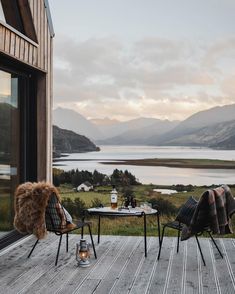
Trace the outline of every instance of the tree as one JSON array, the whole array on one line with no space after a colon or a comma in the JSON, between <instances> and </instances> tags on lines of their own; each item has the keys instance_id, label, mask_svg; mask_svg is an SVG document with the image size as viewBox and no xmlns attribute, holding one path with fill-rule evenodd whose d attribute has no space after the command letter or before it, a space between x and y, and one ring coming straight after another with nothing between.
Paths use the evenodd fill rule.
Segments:
<instances>
[{"instance_id":1,"label":"tree","mask_svg":"<svg viewBox=\"0 0 235 294\"><path fill-rule=\"evenodd\" d=\"M129 172L126 169L124 173L122 170L115 169L113 172L113 174L111 176L111 184L116 185L127 186L131 185L135 185L140 184L136 179L134 175L133 175Z\"/></svg>"},{"instance_id":2,"label":"tree","mask_svg":"<svg viewBox=\"0 0 235 294\"><path fill-rule=\"evenodd\" d=\"M93 184L96 185L102 185L104 181L106 175L98 172L97 170L94 170L93 175Z\"/></svg>"},{"instance_id":3,"label":"tree","mask_svg":"<svg viewBox=\"0 0 235 294\"><path fill-rule=\"evenodd\" d=\"M78 187L83 181L81 173L77 170L76 171L72 176L71 178L71 182L73 186L74 187Z\"/></svg>"}]
</instances>

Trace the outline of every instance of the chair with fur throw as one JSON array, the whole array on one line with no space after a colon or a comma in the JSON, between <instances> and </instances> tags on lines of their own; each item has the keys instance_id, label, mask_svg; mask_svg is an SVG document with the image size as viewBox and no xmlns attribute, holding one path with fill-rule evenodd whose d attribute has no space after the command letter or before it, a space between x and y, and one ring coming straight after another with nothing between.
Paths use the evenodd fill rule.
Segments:
<instances>
[{"instance_id":1,"label":"chair with fur throw","mask_svg":"<svg viewBox=\"0 0 235 294\"><path fill-rule=\"evenodd\" d=\"M44 182L33 183L28 182L18 186L15 193L15 212L14 225L17 230L22 233L34 234L37 239L28 256L29 258L40 240L46 237L48 231L53 232L60 237L56 257L55 265L57 265L60 249L63 234L66 234L66 250L68 253L68 233L77 229L82 229L81 234L83 238L83 228L87 225L90 236L95 258L97 258L91 230L89 222L78 221L77 225L74 224L71 217L61 204L60 196L57 189L52 184Z\"/></svg>"}]
</instances>

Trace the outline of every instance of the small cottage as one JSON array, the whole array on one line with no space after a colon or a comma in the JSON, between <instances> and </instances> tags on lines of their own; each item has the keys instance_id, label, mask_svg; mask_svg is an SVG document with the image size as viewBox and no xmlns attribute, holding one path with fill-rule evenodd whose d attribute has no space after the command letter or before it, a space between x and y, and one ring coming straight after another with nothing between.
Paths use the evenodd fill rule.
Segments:
<instances>
[{"instance_id":1,"label":"small cottage","mask_svg":"<svg viewBox=\"0 0 235 294\"><path fill-rule=\"evenodd\" d=\"M84 183L80 184L77 188L78 193L80 191L82 191L87 192L93 190L93 186L90 182L86 181Z\"/></svg>"}]
</instances>

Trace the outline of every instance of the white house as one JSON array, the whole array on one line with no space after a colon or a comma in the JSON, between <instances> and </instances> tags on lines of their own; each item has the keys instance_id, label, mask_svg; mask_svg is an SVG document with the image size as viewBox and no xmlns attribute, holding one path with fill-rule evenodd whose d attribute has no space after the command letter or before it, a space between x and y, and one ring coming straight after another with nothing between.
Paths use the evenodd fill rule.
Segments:
<instances>
[{"instance_id":1,"label":"white house","mask_svg":"<svg viewBox=\"0 0 235 294\"><path fill-rule=\"evenodd\" d=\"M93 190L93 185L87 181L83 182L85 183L80 184L77 188L78 193L80 191L82 191L87 192Z\"/></svg>"}]
</instances>

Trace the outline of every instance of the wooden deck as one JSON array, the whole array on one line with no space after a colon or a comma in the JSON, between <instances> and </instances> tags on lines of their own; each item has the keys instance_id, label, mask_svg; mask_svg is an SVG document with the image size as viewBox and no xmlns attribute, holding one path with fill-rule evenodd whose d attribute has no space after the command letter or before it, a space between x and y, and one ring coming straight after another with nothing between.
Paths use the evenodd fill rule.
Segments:
<instances>
[{"instance_id":1,"label":"wooden deck","mask_svg":"<svg viewBox=\"0 0 235 294\"><path fill-rule=\"evenodd\" d=\"M158 293L181 293L185 294L194 293L227 293L235 293L235 241L231 239L219 239L218 243L224 254L223 260L212 245L209 239L201 238L200 241L207 266L203 266L196 244L195 238L180 243L180 252L176 254L176 238L165 238L160 262L156 259L158 251L158 241L156 237L148 237L148 257L144 258L144 245L142 237L106 236L102 236L100 245L96 245L98 259L91 258L92 265L88 268L78 268L75 259L75 244L79 239L79 235L70 235L70 253L65 253L65 239L62 243L58 266L54 266L56 251L59 238L52 234L38 244L30 259L26 258L34 241L33 237L28 238L14 247L0 251L0 293L8 294L13 293L44 293L78 293L85 294L94 293L98 294L115 293Z\"/></svg>"}]
</instances>

